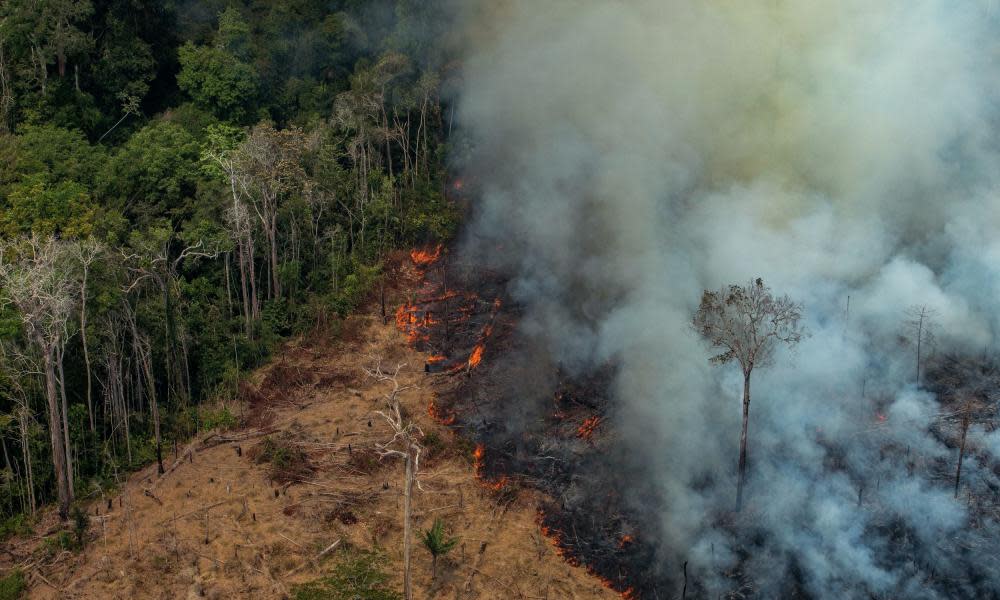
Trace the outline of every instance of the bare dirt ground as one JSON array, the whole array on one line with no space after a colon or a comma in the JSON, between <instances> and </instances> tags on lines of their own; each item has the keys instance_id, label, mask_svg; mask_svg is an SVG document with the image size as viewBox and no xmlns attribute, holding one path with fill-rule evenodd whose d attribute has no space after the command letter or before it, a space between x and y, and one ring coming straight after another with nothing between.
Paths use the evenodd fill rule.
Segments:
<instances>
[{"instance_id":1,"label":"bare dirt ground","mask_svg":"<svg viewBox=\"0 0 1000 600\"><path fill-rule=\"evenodd\" d=\"M414 387L401 394L403 408L431 438L418 475L423 489L415 492L414 527L421 531L442 517L450 533L462 541L438 563L438 576L432 579L430 554L414 539L414 596L421 599L610 599L618 596L585 570L565 563L536 523L539 497L527 488L499 494L476 479L472 446L427 414L431 377L423 372L424 356L409 348L391 321L385 325L380 317L360 315L348 320L338 341L301 340L286 347L271 364L254 374L244 396L251 402L240 406L252 427L203 436L164 459L169 473L159 478L154 464L133 476L112 496L90 504L89 542L82 552L43 553L41 535L9 541L4 566L21 565L30 583L28 598L175 599L288 597L293 586L326 574L344 547L384 550L396 589L402 588L402 463L389 459L379 462L373 444L391 439L388 425L374 412L390 386L367 377L363 370L378 355L388 367L401 363L400 384ZM265 439L277 440L307 457L290 483L269 464L256 461ZM56 521L50 511L35 532L53 531ZM315 557L339 539L341 545L317 561Z\"/></svg>"}]
</instances>

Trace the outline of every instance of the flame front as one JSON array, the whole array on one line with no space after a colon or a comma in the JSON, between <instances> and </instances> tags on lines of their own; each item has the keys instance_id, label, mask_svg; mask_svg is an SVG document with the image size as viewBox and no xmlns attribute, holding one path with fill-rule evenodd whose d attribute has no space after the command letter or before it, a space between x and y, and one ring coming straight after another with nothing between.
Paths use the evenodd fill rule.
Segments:
<instances>
[{"instance_id":1,"label":"flame front","mask_svg":"<svg viewBox=\"0 0 1000 600\"><path fill-rule=\"evenodd\" d=\"M482 359L482 355L484 350L484 345L480 344L475 347L468 360L468 364L469 368L474 368L479 365Z\"/></svg>"},{"instance_id":2,"label":"flame front","mask_svg":"<svg viewBox=\"0 0 1000 600\"><path fill-rule=\"evenodd\" d=\"M453 412L446 415L442 414L440 409L437 405L436 400L433 396L428 404L428 408L427 411L429 416L441 424L447 426L453 425L456 420L456 416Z\"/></svg>"},{"instance_id":3,"label":"flame front","mask_svg":"<svg viewBox=\"0 0 1000 600\"><path fill-rule=\"evenodd\" d=\"M412 262L418 267L426 267L437 261L440 257L443 245L439 244L433 250L423 249L417 249L411 250L410 255Z\"/></svg>"},{"instance_id":4,"label":"flame front","mask_svg":"<svg viewBox=\"0 0 1000 600\"><path fill-rule=\"evenodd\" d=\"M620 594L624 600L638 600L639 596L633 587L629 586L622 590L621 583L617 584L596 572L590 564L582 565L577 557L567 552L563 539L563 532L558 529L547 527L545 523L545 513L539 509L536 516L536 522L542 533L551 543L556 553L568 563L575 567L584 566L589 574L601 580L602 584L607 588ZM624 535L619 541L619 549L633 540L632 536Z\"/></svg>"},{"instance_id":5,"label":"flame front","mask_svg":"<svg viewBox=\"0 0 1000 600\"><path fill-rule=\"evenodd\" d=\"M577 431L577 437L586 440L591 440L596 429L602 421L602 417L596 415L586 419L580 426Z\"/></svg>"}]
</instances>

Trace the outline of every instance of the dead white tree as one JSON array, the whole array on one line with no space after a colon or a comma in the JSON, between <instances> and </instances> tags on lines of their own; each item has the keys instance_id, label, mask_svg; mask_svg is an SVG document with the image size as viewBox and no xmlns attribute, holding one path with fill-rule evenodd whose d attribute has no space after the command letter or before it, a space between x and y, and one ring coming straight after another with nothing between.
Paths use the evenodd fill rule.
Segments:
<instances>
[{"instance_id":1,"label":"dead white tree","mask_svg":"<svg viewBox=\"0 0 1000 600\"><path fill-rule=\"evenodd\" d=\"M802 305L794 302L786 296L776 298L759 277L745 286L731 285L715 292L704 290L699 308L693 319L694 329L714 347L722 352L709 359L716 364L725 364L734 360L739 363L744 377L742 422L739 457L736 511L741 511L747 460L747 437L750 400L750 379L753 368L770 364L779 344L796 345L805 333L801 323Z\"/></svg>"},{"instance_id":2,"label":"dead white tree","mask_svg":"<svg viewBox=\"0 0 1000 600\"><path fill-rule=\"evenodd\" d=\"M126 294L140 288L144 281L153 281L163 298L165 317L166 402L170 399L172 391L186 401L190 396L190 382L186 380L181 371L181 361L177 355L177 328L174 317L174 289L180 265L187 260L218 257L219 251L216 247L208 248L202 240L185 245L173 257L172 252L175 239L173 233L165 230L151 231L148 237L133 239L131 252L122 249L122 254L132 279L123 287ZM136 325L134 313L129 305L124 312L133 334L133 349L139 362L142 366L154 424L154 432L159 473L163 472L159 414L152 373L148 337L141 336ZM182 344L183 360L186 364L186 345Z\"/></svg>"},{"instance_id":3,"label":"dead white tree","mask_svg":"<svg viewBox=\"0 0 1000 600\"><path fill-rule=\"evenodd\" d=\"M87 333L87 286L91 267L103 253L105 249L101 242L93 238L88 238L72 245L71 249L80 268L79 292L80 302L79 307L80 331L86 375L86 398L90 428L92 432L96 431L96 426L92 398L92 392L93 386L91 361L89 351Z\"/></svg>"},{"instance_id":4,"label":"dead white tree","mask_svg":"<svg viewBox=\"0 0 1000 600\"><path fill-rule=\"evenodd\" d=\"M27 505L22 501L22 509L34 516L37 507L33 469L30 450L31 426L35 418L29 407L29 399L35 392L32 382L39 374L32 358L20 352L14 346L0 342L0 368L8 396L14 401L15 408L10 416L16 421L22 460L24 467L24 478L26 487ZM8 459L8 469L12 465ZM6 446L4 446L5 457L6 459ZM0 415L1 421L5 415Z\"/></svg>"},{"instance_id":5,"label":"dead white tree","mask_svg":"<svg viewBox=\"0 0 1000 600\"><path fill-rule=\"evenodd\" d=\"M372 357L373 366L364 368L366 374L377 381L391 384L391 389L381 397L385 403L385 410L376 410L375 414L381 416L393 432L392 438L385 443L376 443L376 450L381 458L401 458L404 463L404 519L403 548L404 576L404 597L408 600L412 600L411 571L411 551L412 489L415 483L421 490L417 475L422 447L418 440L423 438L423 432L416 424L405 418L400 406L399 394L415 386L404 386L399 383L398 376L405 363L398 363L391 373L383 369L381 358Z\"/></svg>"},{"instance_id":6,"label":"dead white tree","mask_svg":"<svg viewBox=\"0 0 1000 600\"><path fill-rule=\"evenodd\" d=\"M904 337L915 347L915 370L917 384L921 381L923 358L928 350L933 348L936 325L935 319L938 314L936 310L926 305L913 305L905 310Z\"/></svg>"},{"instance_id":7,"label":"dead white tree","mask_svg":"<svg viewBox=\"0 0 1000 600\"><path fill-rule=\"evenodd\" d=\"M284 200L301 185L304 175L300 161L305 148L306 140L301 130L293 128L278 131L266 123L254 127L236 151L233 165L239 175L231 183L239 185L258 219L268 244L269 284L268 299L281 297L278 258L278 216Z\"/></svg>"},{"instance_id":8,"label":"dead white tree","mask_svg":"<svg viewBox=\"0 0 1000 600\"><path fill-rule=\"evenodd\" d=\"M246 332L248 336L252 335L252 323L260 317L259 297L256 282L254 229L247 204L249 200L247 196L252 184L244 167L242 157L236 149L213 148L206 151L205 157L216 165L226 178L233 204L226 210L224 217L230 236L234 243L240 276L241 295Z\"/></svg>"},{"instance_id":9,"label":"dead white tree","mask_svg":"<svg viewBox=\"0 0 1000 600\"><path fill-rule=\"evenodd\" d=\"M60 516L64 519L68 517L73 495L70 476L71 470L66 416L60 408L59 391L61 365L57 364L61 358L68 334L67 325L75 308L77 284L73 275L66 243L52 238L42 239L32 237L0 243L0 302L12 304L18 311L26 338L41 355L45 385L53 463L56 476Z\"/></svg>"}]
</instances>

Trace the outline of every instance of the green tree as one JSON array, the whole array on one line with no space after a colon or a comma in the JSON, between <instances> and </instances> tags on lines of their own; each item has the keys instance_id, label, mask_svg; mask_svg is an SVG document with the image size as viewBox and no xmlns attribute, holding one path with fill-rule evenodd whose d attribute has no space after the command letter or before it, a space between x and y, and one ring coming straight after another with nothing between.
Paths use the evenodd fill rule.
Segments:
<instances>
[{"instance_id":1,"label":"green tree","mask_svg":"<svg viewBox=\"0 0 1000 600\"><path fill-rule=\"evenodd\" d=\"M739 455L736 512L741 511L747 461L747 437L750 402L750 380L753 368L770 364L779 345L793 346L800 341L805 332L801 322L802 305L794 302L787 296L775 297L761 279L757 278L745 286L731 285L716 291L704 291L699 308L693 319L693 327L712 347L721 351L709 360L716 364L739 363L744 379L742 423Z\"/></svg>"},{"instance_id":2,"label":"green tree","mask_svg":"<svg viewBox=\"0 0 1000 600\"><path fill-rule=\"evenodd\" d=\"M33 233L44 236L57 236L63 238L79 238L89 236L94 230L98 211L84 186L72 181L63 181L56 183L48 183L41 174L36 174L28 177L13 186L5 199L0 199L0 234L7 237L14 237Z\"/></svg>"},{"instance_id":3,"label":"green tree","mask_svg":"<svg viewBox=\"0 0 1000 600\"><path fill-rule=\"evenodd\" d=\"M93 183L95 175L106 158L103 148L91 145L80 131L67 129L52 125L26 125L20 127L17 136L0 136L0 180L0 194L5 184L13 183L24 175L43 174L47 183L69 180L89 186Z\"/></svg>"},{"instance_id":4,"label":"green tree","mask_svg":"<svg viewBox=\"0 0 1000 600\"><path fill-rule=\"evenodd\" d=\"M230 6L219 15L219 28L216 37L216 46L227 51L240 61L247 61L251 58L252 48L251 29L236 7Z\"/></svg>"},{"instance_id":5,"label":"green tree","mask_svg":"<svg viewBox=\"0 0 1000 600\"><path fill-rule=\"evenodd\" d=\"M444 524L442 520L438 517L434 522L431 528L420 533L420 539L424 546L432 554L432 578L436 576L436 564L439 557L445 555L455 547L460 539L446 536Z\"/></svg>"},{"instance_id":6,"label":"green tree","mask_svg":"<svg viewBox=\"0 0 1000 600\"><path fill-rule=\"evenodd\" d=\"M148 125L131 137L107 164L102 175L101 187L103 196L113 199L115 207L141 227L145 227L165 216L176 224L187 219L196 211L192 205L200 178L199 168L200 148L196 140L179 125L161 120Z\"/></svg>"},{"instance_id":7,"label":"green tree","mask_svg":"<svg viewBox=\"0 0 1000 600\"><path fill-rule=\"evenodd\" d=\"M189 42L179 49L179 57L181 69L177 76L179 88L186 93L200 106L211 112L221 119L242 122L250 116L256 103L258 88L258 75L254 67L241 61L226 49L208 46L196 46Z\"/></svg>"}]
</instances>

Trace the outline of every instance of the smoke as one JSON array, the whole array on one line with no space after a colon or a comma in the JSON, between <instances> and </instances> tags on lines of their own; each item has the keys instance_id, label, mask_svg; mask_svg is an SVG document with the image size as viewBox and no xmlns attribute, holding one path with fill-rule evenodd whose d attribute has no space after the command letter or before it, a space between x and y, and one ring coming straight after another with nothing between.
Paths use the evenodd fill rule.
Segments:
<instances>
[{"instance_id":1,"label":"smoke","mask_svg":"<svg viewBox=\"0 0 1000 600\"><path fill-rule=\"evenodd\" d=\"M977 546L998 537L995 521L972 523L966 499L954 500L948 480L957 451L944 445L939 400L914 382L914 352L900 341L907 306L925 305L935 311L939 351L981 352L994 348L1000 323L1000 196L996 192L997 67L994 18L985 3L936 0L777 0L762 2L735 0L509 0L499 3L465 3L460 10L469 39L456 117L473 149L462 167L478 185L476 217L465 247L469 255L512 273L511 295L523 306L522 330L539 352L578 374L614 362L615 425L626 436L631 461L654 477L658 500L634 499L654 523L664 570L688 560L702 592L716 597L734 585L722 574L740 566L764 598L787 596L790 584L813 598L997 596L1000 587L991 553ZM757 277L803 304L811 336L754 376L751 412L749 507L732 523L742 379L733 367L709 367L707 351L688 326L702 291ZM993 472L972 460L966 479L977 489L1000 484ZM999 447L995 435L981 434L984 453Z\"/></svg>"}]
</instances>

